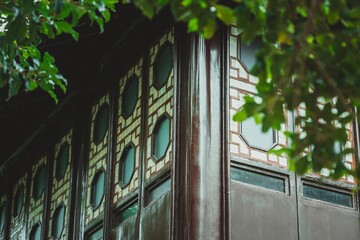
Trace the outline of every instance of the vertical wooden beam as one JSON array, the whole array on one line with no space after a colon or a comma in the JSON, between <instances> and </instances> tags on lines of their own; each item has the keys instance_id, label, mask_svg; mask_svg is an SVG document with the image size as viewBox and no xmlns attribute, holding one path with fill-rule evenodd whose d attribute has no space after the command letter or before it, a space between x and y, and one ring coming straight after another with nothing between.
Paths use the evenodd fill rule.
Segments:
<instances>
[{"instance_id":1,"label":"vertical wooden beam","mask_svg":"<svg viewBox=\"0 0 360 240\"><path fill-rule=\"evenodd\" d=\"M179 45L177 51L182 53L178 57L181 70L178 74L180 85L179 113L180 117L179 126L178 154L176 164L176 177L177 181L175 192L178 199L175 206L178 210L175 224L178 228L174 231L177 239L228 239L228 233L228 169L228 161L226 155L226 136L225 132L226 120L226 99L225 94L226 90L223 58L224 48L223 33L219 31L213 39L207 41L196 35L186 35L180 36Z\"/></svg>"},{"instance_id":2,"label":"vertical wooden beam","mask_svg":"<svg viewBox=\"0 0 360 240\"><path fill-rule=\"evenodd\" d=\"M86 163L89 150L89 138L90 126L89 122L91 118L90 114L91 110L89 107L89 101L85 101L78 105L78 111L76 120L73 131L75 137L73 143L73 149L75 149L73 155L73 176L77 176L71 179L72 186L75 191L75 195L72 191L73 197L72 204L71 208L74 215L74 224L72 228L72 239L80 240L84 239L85 205L83 203L83 199L85 202L86 190Z\"/></svg>"},{"instance_id":3,"label":"vertical wooden beam","mask_svg":"<svg viewBox=\"0 0 360 240\"><path fill-rule=\"evenodd\" d=\"M112 82L112 87L109 92L110 98L109 105L110 109L109 113L108 130L108 148L106 160L106 164L107 166L105 176L104 201L104 217L103 222L104 240L111 239L111 231L113 226L112 221L112 195L113 197L112 189L113 179L112 179L114 168L114 164L116 156L116 144L114 144L116 141L116 132L117 126L115 125L117 116L117 107L118 100L117 102L118 97L117 92L118 88L117 85L117 81ZM107 78L111 78L111 76L107 76ZM112 146L115 145L115 147Z\"/></svg>"}]
</instances>

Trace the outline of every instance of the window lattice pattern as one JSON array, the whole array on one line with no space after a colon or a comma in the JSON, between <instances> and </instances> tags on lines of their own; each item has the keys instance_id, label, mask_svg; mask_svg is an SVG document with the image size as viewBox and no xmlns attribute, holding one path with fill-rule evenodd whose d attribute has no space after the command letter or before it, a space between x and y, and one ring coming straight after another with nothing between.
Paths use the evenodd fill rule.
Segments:
<instances>
[{"instance_id":1,"label":"window lattice pattern","mask_svg":"<svg viewBox=\"0 0 360 240\"><path fill-rule=\"evenodd\" d=\"M251 95L257 92L255 86L257 82L257 78L249 74L240 59L239 53L240 41L239 36L241 32L237 27L231 25L229 38L230 44L230 54L229 58L230 66L230 97L229 101L230 113L230 120L239 108L244 104L243 97L246 95ZM279 157L267 153L268 145L262 149L254 146L250 141L246 141L245 137L240 134L242 129L240 124L231 120L230 123L230 154L234 157L241 157L253 160L265 162L268 164L274 165L282 167L287 167L287 159L284 157ZM279 131L276 135L277 146L275 148L286 145L287 141L284 135ZM282 125L283 130L287 129L287 125Z\"/></svg>"},{"instance_id":2,"label":"window lattice pattern","mask_svg":"<svg viewBox=\"0 0 360 240\"><path fill-rule=\"evenodd\" d=\"M54 212L61 203L64 204L65 210L65 222L64 229L62 233L61 238L66 239L68 238L68 231L67 233L68 225L66 225L70 222L69 215L69 211L68 211L70 204L69 199L70 201L71 181L71 165L72 161L71 157L72 147L72 136L73 132L72 129L67 132L55 146L55 162L53 166L53 173L52 177L53 181L51 189L52 196L51 194L50 213L50 220L49 218L50 226L50 230L53 225L53 220ZM68 166L66 168L65 174L63 178L58 180L56 176L57 169L56 168L59 155L61 149L64 144L69 144ZM51 231L48 231L48 237L51 238Z\"/></svg>"},{"instance_id":3,"label":"window lattice pattern","mask_svg":"<svg viewBox=\"0 0 360 240\"><path fill-rule=\"evenodd\" d=\"M25 211L23 206L18 216L14 217L13 213L14 211L15 199L14 199L18 189L20 189L22 186L24 190L23 200L22 200L24 206L25 203L25 197L27 194L26 184L27 174L25 174L16 184L13 189L12 212L11 210L12 215L10 229L10 239L20 239L24 238L22 228L23 230L24 224L23 226L24 221Z\"/></svg>"},{"instance_id":4,"label":"window lattice pattern","mask_svg":"<svg viewBox=\"0 0 360 240\"><path fill-rule=\"evenodd\" d=\"M102 142L95 144L94 139L94 129L95 121L97 114L99 110L103 104L108 104L110 107L109 94L104 95L92 108L92 113L90 135L90 145L89 162L86 183L86 204L85 223L86 225L103 213L104 209L104 200L97 209L93 209L91 206L91 184L96 173L102 168L106 172L106 159L108 151L108 139L109 129L107 130L104 138Z\"/></svg>"},{"instance_id":5,"label":"window lattice pattern","mask_svg":"<svg viewBox=\"0 0 360 240\"><path fill-rule=\"evenodd\" d=\"M147 120L148 132L149 134L147 138L147 149L145 169L145 179L148 179L159 171L170 166L171 159L172 153L172 143L173 135L171 131L170 136L170 143L165 154L161 159L155 160L152 156L152 134L154 130L154 127L159 117L163 116L165 113L169 116L171 121L173 114L173 94L174 70L173 63L171 63L171 70L168 78L166 83L162 87L158 89L154 86L155 68L156 59L159 51L164 45L169 44L174 45L174 36L173 29L167 33L161 37L161 38L150 50L149 84L148 114ZM170 127L170 128L172 132L172 127ZM162 69L158 69L158 71Z\"/></svg>"},{"instance_id":6,"label":"window lattice pattern","mask_svg":"<svg viewBox=\"0 0 360 240\"><path fill-rule=\"evenodd\" d=\"M45 185L45 189L42 193L40 197L37 199L32 198L33 194L35 181L35 177L38 169L44 165L46 169L46 173L48 171L47 167L47 156L43 156L32 168L32 186L30 190L30 197L29 216L28 221L27 236L29 237L30 232L32 227L37 223L42 223L43 217L44 208L46 193L46 183Z\"/></svg>"},{"instance_id":7,"label":"window lattice pattern","mask_svg":"<svg viewBox=\"0 0 360 240\"><path fill-rule=\"evenodd\" d=\"M113 175L115 179L114 180L114 190L113 203L115 204L119 202L124 197L130 193L138 189L139 183L139 177L140 171L139 167L140 161L139 163L140 149L139 145L141 130L141 104L142 88L143 78L142 73L143 63L143 59L140 59L140 61L128 71L128 73L120 80L119 85L118 115L117 133L116 154L115 171ZM135 148L135 165L133 175L131 179L129 184L123 187L119 184L120 175L120 162L122 154L125 149L131 142ZM124 90L128 80L132 78L132 77L136 77L138 80L138 96L136 104L133 112L130 116L125 119L122 113Z\"/></svg>"}]
</instances>

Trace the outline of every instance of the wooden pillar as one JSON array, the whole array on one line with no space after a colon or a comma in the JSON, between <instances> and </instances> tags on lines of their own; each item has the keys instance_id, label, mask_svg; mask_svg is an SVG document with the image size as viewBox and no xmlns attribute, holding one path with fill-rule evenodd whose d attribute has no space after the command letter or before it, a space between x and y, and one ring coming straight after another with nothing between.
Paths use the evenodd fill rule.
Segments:
<instances>
[{"instance_id":1,"label":"wooden pillar","mask_svg":"<svg viewBox=\"0 0 360 240\"><path fill-rule=\"evenodd\" d=\"M228 239L229 234L228 213L228 164L226 146L226 116L225 112L226 100L226 73L223 69L226 49L222 32L220 31L210 40L206 40L196 35L190 35L183 32L177 38L177 55L178 103L178 112L179 120L177 124L178 139L175 169L175 184L174 233L175 239Z\"/></svg>"}]
</instances>

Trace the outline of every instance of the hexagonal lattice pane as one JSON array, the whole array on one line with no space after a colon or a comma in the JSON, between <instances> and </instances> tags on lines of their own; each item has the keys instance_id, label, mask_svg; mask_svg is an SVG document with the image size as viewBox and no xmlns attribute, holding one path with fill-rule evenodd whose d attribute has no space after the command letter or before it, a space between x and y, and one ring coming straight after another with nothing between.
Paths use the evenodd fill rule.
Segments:
<instances>
[{"instance_id":1,"label":"hexagonal lattice pane","mask_svg":"<svg viewBox=\"0 0 360 240\"><path fill-rule=\"evenodd\" d=\"M14 217L16 217L21 213L23 206L24 191L24 187L22 186L20 186L17 190L14 199L14 204L13 213Z\"/></svg>"},{"instance_id":2,"label":"hexagonal lattice pane","mask_svg":"<svg viewBox=\"0 0 360 240\"><path fill-rule=\"evenodd\" d=\"M261 40L257 38L252 41L251 43L247 44L244 43L240 38L239 42L240 40L239 54L241 62L243 63L248 70L251 70L254 65L255 65L256 59L256 52L260 45L261 41Z\"/></svg>"},{"instance_id":3,"label":"hexagonal lattice pane","mask_svg":"<svg viewBox=\"0 0 360 240\"><path fill-rule=\"evenodd\" d=\"M46 179L46 169L45 165L41 165L37 170L37 171L34 178L33 187L33 198L36 199L37 199L41 196L45 189Z\"/></svg>"},{"instance_id":4,"label":"hexagonal lattice pane","mask_svg":"<svg viewBox=\"0 0 360 240\"><path fill-rule=\"evenodd\" d=\"M160 48L156 56L154 64L154 88L159 89L165 85L170 75L170 74L172 67L172 45L168 42L167 42Z\"/></svg>"},{"instance_id":5,"label":"hexagonal lattice pane","mask_svg":"<svg viewBox=\"0 0 360 240\"><path fill-rule=\"evenodd\" d=\"M59 153L56 162L56 176L57 180L61 180L64 176L68 165L69 155L69 145L66 141L66 143L64 143L59 151Z\"/></svg>"},{"instance_id":6,"label":"hexagonal lattice pane","mask_svg":"<svg viewBox=\"0 0 360 240\"><path fill-rule=\"evenodd\" d=\"M97 113L94 124L94 133L93 131L94 143L97 144L98 144L103 141L105 136L108 129L109 113L109 108L108 104L104 103L100 108Z\"/></svg>"},{"instance_id":7,"label":"hexagonal lattice pane","mask_svg":"<svg viewBox=\"0 0 360 240\"><path fill-rule=\"evenodd\" d=\"M255 147L262 149L268 150L270 148L274 145L276 141L275 134L274 130L268 130L270 131L264 133L261 129L261 125L257 125L253 119L247 119L241 123L241 134L246 141L250 146Z\"/></svg>"},{"instance_id":8,"label":"hexagonal lattice pane","mask_svg":"<svg viewBox=\"0 0 360 240\"><path fill-rule=\"evenodd\" d=\"M128 118L132 115L136 105L138 98L138 88L139 82L138 78L133 75L128 79L123 91L122 100L122 115L124 118Z\"/></svg>"},{"instance_id":9,"label":"hexagonal lattice pane","mask_svg":"<svg viewBox=\"0 0 360 240\"><path fill-rule=\"evenodd\" d=\"M52 237L54 237L56 239L60 238L63 231L64 226L65 212L65 208L62 203L61 205L58 206L54 212L53 218L52 229Z\"/></svg>"},{"instance_id":10,"label":"hexagonal lattice pane","mask_svg":"<svg viewBox=\"0 0 360 240\"><path fill-rule=\"evenodd\" d=\"M38 224L35 224L32 228L31 232L30 233L30 240L40 240L41 238L41 225L37 223Z\"/></svg>"},{"instance_id":11,"label":"hexagonal lattice pane","mask_svg":"<svg viewBox=\"0 0 360 240\"><path fill-rule=\"evenodd\" d=\"M4 204L0 206L0 232L2 232L4 228L5 224L5 204Z\"/></svg>"},{"instance_id":12,"label":"hexagonal lattice pane","mask_svg":"<svg viewBox=\"0 0 360 240\"><path fill-rule=\"evenodd\" d=\"M156 123L155 128L154 126L153 136L152 143L153 141L152 153L155 158L158 159L162 158L166 152L170 142L170 119L166 116L162 116Z\"/></svg>"},{"instance_id":13,"label":"hexagonal lattice pane","mask_svg":"<svg viewBox=\"0 0 360 240\"><path fill-rule=\"evenodd\" d=\"M91 204L93 208L95 208L99 207L103 198L104 194L104 171L102 170L98 172L97 172L93 180L91 188Z\"/></svg>"},{"instance_id":14,"label":"hexagonal lattice pane","mask_svg":"<svg viewBox=\"0 0 360 240\"><path fill-rule=\"evenodd\" d=\"M129 183L133 174L135 163L135 150L133 146L132 145L128 145L130 146L126 147L122 154L121 159L120 173L121 183L125 185Z\"/></svg>"}]
</instances>

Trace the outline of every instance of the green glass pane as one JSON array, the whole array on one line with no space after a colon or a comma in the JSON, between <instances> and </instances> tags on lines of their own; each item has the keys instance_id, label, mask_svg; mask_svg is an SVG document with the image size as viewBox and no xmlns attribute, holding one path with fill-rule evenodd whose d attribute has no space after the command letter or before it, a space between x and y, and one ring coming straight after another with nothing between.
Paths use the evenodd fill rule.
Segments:
<instances>
[{"instance_id":1,"label":"green glass pane","mask_svg":"<svg viewBox=\"0 0 360 240\"><path fill-rule=\"evenodd\" d=\"M248 170L237 168L231 168L231 179L234 180L245 183L269 189L276 191L285 193L286 189L285 188L285 179L279 177L266 175L261 173L255 172Z\"/></svg>"},{"instance_id":2,"label":"green glass pane","mask_svg":"<svg viewBox=\"0 0 360 240\"><path fill-rule=\"evenodd\" d=\"M24 188L22 185L17 191L15 195L14 204L14 217L17 217L21 212L23 205L24 192Z\"/></svg>"},{"instance_id":3,"label":"green glass pane","mask_svg":"<svg viewBox=\"0 0 360 240\"><path fill-rule=\"evenodd\" d=\"M97 230L93 233L91 234L90 235L88 239L91 240L99 240L103 239L103 228L101 228Z\"/></svg>"},{"instance_id":4,"label":"green glass pane","mask_svg":"<svg viewBox=\"0 0 360 240\"><path fill-rule=\"evenodd\" d=\"M136 200L136 202L127 207L120 212L120 222L122 222L131 217L137 214L138 210L138 203Z\"/></svg>"},{"instance_id":5,"label":"green glass pane","mask_svg":"<svg viewBox=\"0 0 360 240\"><path fill-rule=\"evenodd\" d=\"M126 148L124 152L125 155L123 156L121 168L121 179L123 184L128 184L130 181L134 170L135 158L135 151L133 147L132 146L127 148Z\"/></svg>"},{"instance_id":6,"label":"green glass pane","mask_svg":"<svg viewBox=\"0 0 360 240\"><path fill-rule=\"evenodd\" d=\"M96 116L94 124L94 143L97 144L98 144L103 141L104 138L108 129L109 113L109 108L108 104L103 104L100 108Z\"/></svg>"},{"instance_id":7,"label":"green glass pane","mask_svg":"<svg viewBox=\"0 0 360 240\"><path fill-rule=\"evenodd\" d=\"M0 232L2 232L4 228L5 224L5 205L4 203L1 207L0 205Z\"/></svg>"},{"instance_id":8,"label":"green glass pane","mask_svg":"<svg viewBox=\"0 0 360 240\"><path fill-rule=\"evenodd\" d=\"M259 47L261 43L261 40L257 38L256 38L250 44L246 44L242 42L244 41L240 41L241 46L240 49L240 58L241 60L248 70L251 70L254 65L255 65L256 61L256 52Z\"/></svg>"},{"instance_id":9,"label":"green glass pane","mask_svg":"<svg viewBox=\"0 0 360 240\"><path fill-rule=\"evenodd\" d=\"M304 184L303 187L303 195L306 197L315 199L327 202L345 206L348 207L353 207L353 199L351 194L349 193L338 192L333 190L318 187L310 185Z\"/></svg>"},{"instance_id":10,"label":"green glass pane","mask_svg":"<svg viewBox=\"0 0 360 240\"><path fill-rule=\"evenodd\" d=\"M104 173L105 172L101 171L95 176L93 183L92 190L92 203L93 207L98 207L100 204L102 200L104 193Z\"/></svg>"},{"instance_id":11,"label":"green glass pane","mask_svg":"<svg viewBox=\"0 0 360 240\"><path fill-rule=\"evenodd\" d=\"M154 156L158 159L159 159L164 156L170 141L170 122L169 118L165 117L160 119L160 120L156 125L154 135L154 146L153 148L154 152Z\"/></svg>"},{"instance_id":12,"label":"green glass pane","mask_svg":"<svg viewBox=\"0 0 360 240\"><path fill-rule=\"evenodd\" d=\"M46 167L43 165L39 167L35 175L33 185L33 197L34 199L38 199L41 196L45 189L46 181Z\"/></svg>"},{"instance_id":13,"label":"green glass pane","mask_svg":"<svg viewBox=\"0 0 360 240\"><path fill-rule=\"evenodd\" d=\"M275 142L274 133L273 129L266 132L262 132L261 127L261 125L257 125L253 119L249 118L241 123L241 133L250 146L259 148L264 149L269 149Z\"/></svg>"},{"instance_id":14,"label":"green glass pane","mask_svg":"<svg viewBox=\"0 0 360 240\"><path fill-rule=\"evenodd\" d=\"M58 206L54 213L53 220L52 232L52 236L56 238L60 238L61 235L64 227L64 226L65 209L63 205L59 205L61 206Z\"/></svg>"},{"instance_id":15,"label":"green glass pane","mask_svg":"<svg viewBox=\"0 0 360 240\"><path fill-rule=\"evenodd\" d=\"M158 89L165 85L169 77L172 67L172 47L170 43L165 43L160 49L156 57L154 64L154 86Z\"/></svg>"},{"instance_id":16,"label":"green glass pane","mask_svg":"<svg viewBox=\"0 0 360 240\"><path fill-rule=\"evenodd\" d=\"M40 240L41 238L41 226L39 224L35 224L37 225L33 226L32 231L31 229L30 240Z\"/></svg>"},{"instance_id":17,"label":"green glass pane","mask_svg":"<svg viewBox=\"0 0 360 240\"><path fill-rule=\"evenodd\" d=\"M58 180L62 179L65 175L66 170L68 165L69 155L69 144L67 143L65 143L61 148L59 152L58 157L56 163L56 177Z\"/></svg>"},{"instance_id":18,"label":"green glass pane","mask_svg":"<svg viewBox=\"0 0 360 240\"><path fill-rule=\"evenodd\" d=\"M133 75L133 76L128 79L124 89L123 91L122 104L122 114L124 118L128 118L132 115L136 105L138 98L138 88L139 82L138 78Z\"/></svg>"},{"instance_id":19,"label":"green glass pane","mask_svg":"<svg viewBox=\"0 0 360 240\"><path fill-rule=\"evenodd\" d=\"M150 202L160 197L165 194L169 191L170 191L171 187L171 180L169 177L168 179L157 186L150 190L148 197L148 202Z\"/></svg>"}]
</instances>

